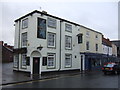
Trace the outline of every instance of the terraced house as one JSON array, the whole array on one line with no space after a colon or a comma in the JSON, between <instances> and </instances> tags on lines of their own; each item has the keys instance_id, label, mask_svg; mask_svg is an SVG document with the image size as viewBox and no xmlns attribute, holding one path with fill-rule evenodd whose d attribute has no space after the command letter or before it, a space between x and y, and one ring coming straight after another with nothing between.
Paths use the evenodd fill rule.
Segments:
<instances>
[{"instance_id":1,"label":"terraced house","mask_svg":"<svg viewBox=\"0 0 120 90\"><path fill-rule=\"evenodd\" d=\"M56 71L71 70L85 70L91 67L91 62L95 64L99 64L100 62L99 58L97 58L102 52L102 35L101 33L85 27L70 21L51 15L44 11L41 12L36 10L32 12L23 16L16 20L15 21L15 36L14 55L14 70L29 72L32 74L42 74L42 72ZM90 58L92 60L94 61L89 62ZM94 63L95 60L98 63Z\"/></svg>"}]
</instances>

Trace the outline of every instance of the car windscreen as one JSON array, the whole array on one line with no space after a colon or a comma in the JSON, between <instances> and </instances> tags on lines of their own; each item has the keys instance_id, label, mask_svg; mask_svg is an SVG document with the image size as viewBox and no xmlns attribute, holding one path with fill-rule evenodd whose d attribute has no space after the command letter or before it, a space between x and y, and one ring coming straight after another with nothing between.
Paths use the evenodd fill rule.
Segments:
<instances>
[{"instance_id":1,"label":"car windscreen","mask_svg":"<svg viewBox=\"0 0 120 90\"><path fill-rule=\"evenodd\" d=\"M113 67L115 65L113 64L107 64L106 67Z\"/></svg>"}]
</instances>

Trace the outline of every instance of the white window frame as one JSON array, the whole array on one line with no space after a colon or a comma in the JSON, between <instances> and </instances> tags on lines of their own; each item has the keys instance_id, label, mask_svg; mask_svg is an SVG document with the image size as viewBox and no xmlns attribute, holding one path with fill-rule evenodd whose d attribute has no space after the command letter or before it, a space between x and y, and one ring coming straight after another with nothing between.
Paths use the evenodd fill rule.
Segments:
<instances>
[{"instance_id":1,"label":"white window frame","mask_svg":"<svg viewBox=\"0 0 120 90\"><path fill-rule=\"evenodd\" d=\"M88 31L86 31L86 37L90 37L90 32Z\"/></svg>"},{"instance_id":2,"label":"white window frame","mask_svg":"<svg viewBox=\"0 0 120 90\"><path fill-rule=\"evenodd\" d=\"M71 25L67 23L65 23L65 31L72 32L72 25Z\"/></svg>"},{"instance_id":3,"label":"white window frame","mask_svg":"<svg viewBox=\"0 0 120 90\"><path fill-rule=\"evenodd\" d=\"M57 27L57 23L56 19L48 17L47 20L48 27L55 28Z\"/></svg>"},{"instance_id":4,"label":"white window frame","mask_svg":"<svg viewBox=\"0 0 120 90\"><path fill-rule=\"evenodd\" d=\"M28 26L28 18L27 18L23 20L22 21L22 29L29 27Z\"/></svg>"},{"instance_id":5,"label":"white window frame","mask_svg":"<svg viewBox=\"0 0 120 90\"><path fill-rule=\"evenodd\" d=\"M14 68L18 68L19 56L19 54L15 54L17 55L14 55L14 62L13 66Z\"/></svg>"},{"instance_id":6,"label":"white window frame","mask_svg":"<svg viewBox=\"0 0 120 90\"><path fill-rule=\"evenodd\" d=\"M65 68L69 68L72 67L72 54L65 54Z\"/></svg>"},{"instance_id":7,"label":"white window frame","mask_svg":"<svg viewBox=\"0 0 120 90\"><path fill-rule=\"evenodd\" d=\"M22 47L26 47L27 45L27 32L23 33L22 33L21 37L21 41ZM26 33L26 37L25 35Z\"/></svg>"},{"instance_id":8,"label":"white window frame","mask_svg":"<svg viewBox=\"0 0 120 90\"><path fill-rule=\"evenodd\" d=\"M70 36L65 35L65 49L73 50L72 49L72 37Z\"/></svg>"},{"instance_id":9,"label":"white window frame","mask_svg":"<svg viewBox=\"0 0 120 90\"><path fill-rule=\"evenodd\" d=\"M47 67L48 69L51 68L49 69L55 68L56 56L56 54L54 53L48 53L47 56ZM50 58L54 58L52 59L50 61ZM52 65L51 66L51 64L52 64Z\"/></svg>"},{"instance_id":10,"label":"white window frame","mask_svg":"<svg viewBox=\"0 0 120 90\"><path fill-rule=\"evenodd\" d=\"M25 68L27 68L26 61L26 57L27 57L26 53L22 54L21 55L21 68L27 69Z\"/></svg>"},{"instance_id":11,"label":"white window frame","mask_svg":"<svg viewBox=\"0 0 120 90\"><path fill-rule=\"evenodd\" d=\"M48 32L48 36L47 43L48 47L50 47L55 48L56 46L56 34L54 33ZM49 37L50 34L53 35L53 39L50 39L50 35ZM52 42L51 42L49 41L54 41ZM53 45L50 44L52 43Z\"/></svg>"}]
</instances>

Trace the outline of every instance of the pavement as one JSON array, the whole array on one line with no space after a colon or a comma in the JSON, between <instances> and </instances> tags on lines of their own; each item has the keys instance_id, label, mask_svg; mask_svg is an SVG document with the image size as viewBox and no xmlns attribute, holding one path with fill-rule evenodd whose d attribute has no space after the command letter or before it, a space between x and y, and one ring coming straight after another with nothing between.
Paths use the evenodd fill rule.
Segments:
<instances>
[{"instance_id":1,"label":"pavement","mask_svg":"<svg viewBox=\"0 0 120 90\"><path fill-rule=\"evenodd\" d=\"M38 80L47 79L52 78L59 77L67 75L72 75L81 74L81 72L79 71L75 71L63 72L49 73L51 72L47 73L43 73L43 74L38 76L38 75L31 76L30 73L21 72L15 71L13 71L13 63L12 62L10 63L2 63L2 84L0 82L0 85L4 85L13 84L17 83L26 82Z\"/></svg>"}]
</instances>

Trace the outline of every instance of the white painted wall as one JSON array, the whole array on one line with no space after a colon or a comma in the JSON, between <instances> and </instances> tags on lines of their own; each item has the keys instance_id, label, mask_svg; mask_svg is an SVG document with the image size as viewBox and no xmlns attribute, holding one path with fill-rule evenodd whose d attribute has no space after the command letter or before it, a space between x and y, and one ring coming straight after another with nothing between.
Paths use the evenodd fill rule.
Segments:
<instances>
[{"instance_id":1,"label":"white painted wall","mask_svg":"<svg viewBox=\"0 0 120 90\"><path fill-rule=\"evenodd\" d=\"M21 47L21 34L25 32L27 32L27 41L28 39L27 46L27 56L31 57L30 58L30 66L26 66L28 67L26 69L22 69L21 66L21 54L19 54L19 69L20 71L24 71L31 72L32 75L33 63L33 56L31 56L32 52L37 51L37 48L37 47L41 45L42 47L43 45L43 49L40 51L38 51L41 54L40 59L40 72L52 71L56 71L60 69L61 68L61 70L78 69L80 69L80 46L78 45L78 41L77 41L78 39L76 35L79 33L79 30L78 30L80 27L73 25L72 26L72 33L65 31L65 23L67 22L62 22L61 33L61 40L62 38L61 46L62 44L61 53L62 51L61 56L61 67L60 65L60 20L55 19L57 20L57 28L55 29L56 28L51 28L47 27L47 32L57 33L56 34L56 48L48 48L47 45L47 39L41 39L37 38L37 17L42 18L47 20L47 16L43 15L41 16L40 14L36 13L35 13L31 16L29 16L22 19L21 21L26 18L28 18L28 28L24 29L22 29L22 24L21 22L20 31L20 41L18 44L19 38L19 23L16 23L15 32L15 48L19 48L18 45L20 42L20 49ZM42 66L42 57L47 57L47 53L56 53L56 65L54 69L48 69L47 66ZM73 36L72 37L72 50L65 50L65 35ZM72 67L70 68L65 68L65 53L69 53L72 54ZM78 58L75 58L75 54L76 56ZM47 21L46 22L47 24Z\"/></svg>"},{"instance_id":2,"label":"white painted wall","mask_svg":"<svg viewBox=\"0 0 120 90\"><path fill-rule=\"evenodd\" d=\"M108 46L102 44L103 54L107 54L105 55L109 54L107 55L112 55L112 47Z\"/></svg>"}]
</instances>

